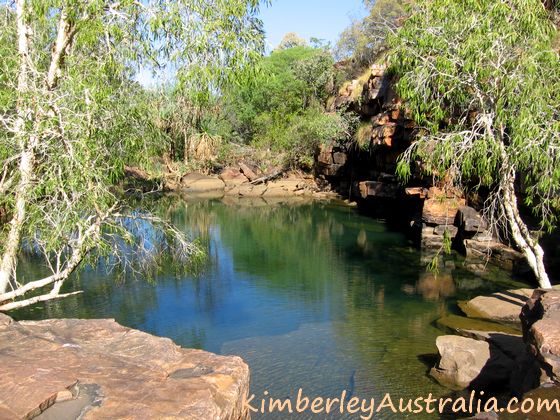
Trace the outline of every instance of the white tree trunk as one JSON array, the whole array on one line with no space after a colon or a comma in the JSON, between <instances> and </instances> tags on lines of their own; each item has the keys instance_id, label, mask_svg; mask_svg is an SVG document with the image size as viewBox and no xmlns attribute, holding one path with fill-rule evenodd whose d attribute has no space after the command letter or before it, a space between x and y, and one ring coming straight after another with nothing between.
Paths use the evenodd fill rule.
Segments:
<instances>
[{"instance_id":1,"label":"white tree trunk","mask_svg":"<svg viewBox=\"0 0 560 420\"><path fill-rule=\"evenodd\" d=\"M17 265L17 254L19 249L21 238L21 234L25 218L27 197L31 184L34 162L34 157L33 152L27 150L22 153L19 167L20 179L16 195L14 214L10 223L10 227L0 267L0 294L5 293L13 276L15 279L15 272Z\"/></svg>"},{"instance_id":2,"label":"white tree trunk","mask_svg":"<svg viewBox=\"0 0 560 420\"><path fill-rule=\"evenodd\" d=\"M63 284L71 275L91 249L87 244L92 238L96 238L100 233L101 226L110 213L109 211L107 214L99 216L92 223L85 231L79 233L79 237L73 247L72 253L61 270L48 277L38 280L32 281L18 287L14 290L4 293L0 293L0 311L5 311L30 305L34 303L71 295L76 294L81 292L76 292L63 295L60 295L60 290ZM21 301L9 302L23 296L27 293L36 290L40 289L53 284L52 290L48 293Z\"/></svg>"},{"instance_id":3,"label":"white tree trunk","mask_svg":"<svg viewBox=\"0 0 560 420\"><path fill-rule=\"evenodd\" d=\"M530 231L519 214L517 200L514 187L515 173L511 168L502 183L502 193L503 195L502 206L511 231L512 236L516 244L521 250L534 274L541 288L549 289L552 287L544 265L544 252L537 239L532 236Z\"/></svg>"},{"instance_id":4,"label":"white tree trunk","mask_svg":"<svg viewBox=\"0 0 560 420\"><path fill-rule=\"evenodd\" d=\"M26 214L26 202L33 174L34 160L34 150L36 141L34 137L26 139L25 128L25 122L30 116L30 112L23 99L18 101L17 108L17 117L15 125L15 132L18 139L21 152L19 167L19 181L15 196L15 205L8 235L0 264L0 294L5 293L15 275L17 264L17 256L21 239L21 234ZM25 17L26 0L16 0L16 14L19 58L18 81L17 91L20 98L25 98L28 88L29 47L28 38L30 31Z\"/></svg>"},{"instance_id":5,"label":"white tree trunk","mask_svg":"<svg viewBox=\"0 0 560 420\"><path fill-rule=\"evenodd\" d=\"M35 155L39 137L34 133L28 133L25 127L27 121L32 121L34 127L38 126L42 116L32 111L25 101L29 90L28 74L29 70L29 37L31 30L26 21L27 0L16 0L16 13L19 61L17 94L18 92L17 115L14 130L21 153L18 169L19 181L15 193L15 204L3 255L0 262L0 295L5 294L11 284L12 288L18 288L15 278L17 263L17 255L20 247L22 231L24 226L28 201L35 169ZM67 13L62 9L60 16L57 35L52 51L50 64L45 83L46 94L51 95L59 80L62 65L75 33L75 26L68 21ZM61 283L56 289L60 289Z\"/></svg>"}]
</instances>

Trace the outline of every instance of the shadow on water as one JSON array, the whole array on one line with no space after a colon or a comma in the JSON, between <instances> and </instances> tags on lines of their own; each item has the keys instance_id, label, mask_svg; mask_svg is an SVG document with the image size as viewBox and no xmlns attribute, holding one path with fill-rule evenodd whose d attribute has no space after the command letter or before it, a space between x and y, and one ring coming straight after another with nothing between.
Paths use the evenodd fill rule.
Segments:
<instances>
[{"instance_id":1,"label":"shadow on water","mask_svg":"<svg viewBox=\"0 0 560 420\"><path fill-rule=\"evenodd\" d=\"M158 202L161 209L176 225L205 239L210 257L208 268L198 276L176 276L172 270L162 272L153 283L138 281L115 282L114 273L106 273L102 267L86 270L66 288L86 292L68 299L39 305L13 314L16 318L80 317L89 318L110 317L125 325L172 339L181 345L220 353L241 355L251 366L253 391L259 400L265 391L277 398L295 397L299 388L309 396L339 396L344 389L353 396L381 399L388 391L397 399L428 395L443 396L448 392L428 377L424 355L436 353L435 338L442 333L432 321L453 311L457 300L482 292L495 291L511 286L505 273L497 273L500 283L489 283L463 270L459 259L454 268L436 276L425 271L420 254L402 234L390 231L385 224L360 215L353 209L330 203L280 203L276 205L253 205L247 200L228 205L218 201L191 202L168 197ZM31 260L24 264L24 274L29 277L42 270Z\"/></svg>"}]
</instances>

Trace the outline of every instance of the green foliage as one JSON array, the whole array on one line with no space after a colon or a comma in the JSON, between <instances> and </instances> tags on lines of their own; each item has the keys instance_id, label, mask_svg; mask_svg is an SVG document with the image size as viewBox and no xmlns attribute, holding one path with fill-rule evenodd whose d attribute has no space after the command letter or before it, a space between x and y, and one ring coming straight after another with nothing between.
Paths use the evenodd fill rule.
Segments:
<instances>
[{"instance_id":1,"label":"green foliage","mask_svg":"<svg viewBox=\"0 0 560 420\"><path fill-rule=\"evenodd\" d=\"M197 105L208 103L213 94L248 69L260 58L264 48L262 25L258 17L258 0L163 1L35 0L20 2L0 0L0 18L4 26L0 36L0 154L2 160L0 213L11 217L15 212L16 199L24 202L23 220L0 226L0 252L4 252L8 231L17 232L16 241L28 244L27 249L44 253L45 264L55 271L60 269L74 250L80 247L81 255L95 249L95 255L118 254L114 238L119 235L128 241L126 217L131 212L120 201L116 184L122 177L125 165L140 163L167 150L169 138L157 125L159 115L152 96L131 80L139 69L150 67L177 70L177 86L197 101ZM15 7L20 7L26 29L29 52L24 63L17 52ZM21 182L25 175L18 165L24 155L32 157L31 182ZM58 34L69 40L60 60L53 59ZM105 222L100 234L84 235L96 220ZM194 247L180 241L175 248L195 257ZM56 80L52 85L45 82L52 65L58 68ZM165 225L165 232L180 233ZM83 244L76 238L87 238Z\"/></svg>"},{"instance_id":2,"label":"green foliage","mask_svg":"<svg viewBox=\"0 0 560 420\"><path fill-rule=\"evenodd\" d=\"M368 121L366 122L361 122L358 127L354 135L354 140L357 146L361 149L366 149L370 146L373 129L372 123Z\"/></svg>"},{"instance_id":3,"label":"green foliage","mask_svg":"<svg viewBox=\"0 0 560 420\"><path fill-rule=\"evenodd\" d=\"M300 46L275 51L263 60L257 76L225 92L225 107L232 122L233 128L239 137L257 146L285 153L288 165L310 167L316 147L321 143L333 141L345 136L348 130L346 120L338 114L325 114L323 105L334 88L335 72L331 55L325 49Z\"/></svg>"},{"instance_id":4,"label":"green foliage","mask_svg":"<svg viewBox=\"0 0 560 420\"><path fill-rule=\"evenodd\" d=\"M215 95L210 96L203 105L196 98L186 96L184 91L171 87L149 93L154 107L157 111L156 125L166 140L164 153L158 155L164 154L176 162L181 162L193 169L200 170L209 170L219 161L224 149L225 139L231 139L231 124L223 113L219 98Z\"/></svg>"},{"instance_id":5,"label":"green foliage","mask_svg":"<svg viewBox=\"0 0 560 420\"><path fill-rule=\"evenodd\" d=\"M284 152L287 164L298 168L309 169L313 167L315 153L320 144L331 144L347 135L348 127L347 121L342 115L335 113L326 113L319 108L310 108L304 112L293 115L279 122L265 120L270 114L262 114L257 120L263 132L258 132L255 139L255 145L269 147L276 151Z\"/></svg>"},{"instance_id":6,"label":"green foliage","mask_svg":"<svg viewBox=\"0 0 560 420\"><path fill-rule=\"evenodd\" d=\"M7 88L9 81L17 78L16 74L17 62L12 50L12 46L16 44L16 38L14 20L15 19L13 11L6 7L0 6L0 23L2 26L2 30L0 33L0 114L14 107L15 96L13 90ZM4 130L0 130L1 135Z\"/></svg>"},{"instance_id":7,"label":"green foliage","mask_svg":"<svg viewBox=\"0 0 560 420\"><path fill-rule=\"evenodd\" d=\"M397 88L418 124L426 128L425 135L404 155L399 164L399 174L406 179L411 174L410 163L418 157L424 161L427 172L451 176L454 182L461 185L470 180L496 189L496 193L510 170L523 177L522 188L526 202L540 219L542 226L551 229L557 220L558 192L560 185L560 90L560 61L558 51L551 47L558 34L540 0L422 0L417 1L403 27L391 40L393 70L400 78Z\"/></svg>"}]
</instances>

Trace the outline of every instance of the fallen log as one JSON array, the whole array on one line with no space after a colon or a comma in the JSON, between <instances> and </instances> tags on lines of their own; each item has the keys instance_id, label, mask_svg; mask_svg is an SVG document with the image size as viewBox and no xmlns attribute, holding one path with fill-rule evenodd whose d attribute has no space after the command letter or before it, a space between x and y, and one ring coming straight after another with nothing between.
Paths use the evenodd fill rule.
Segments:
<instances>
[{"instance_id":1,"label":"fallen log","mask_svg":"<svg viewBox=\"0 0 560 420\"><path fill-rule=\"evenodd\" d=\"M276 178L282 175L285 171L286 170L281 170L272 174L261 177L250 182L250 184L255 185L256 185L267 182Z\"/></svg>"}]
</instances>

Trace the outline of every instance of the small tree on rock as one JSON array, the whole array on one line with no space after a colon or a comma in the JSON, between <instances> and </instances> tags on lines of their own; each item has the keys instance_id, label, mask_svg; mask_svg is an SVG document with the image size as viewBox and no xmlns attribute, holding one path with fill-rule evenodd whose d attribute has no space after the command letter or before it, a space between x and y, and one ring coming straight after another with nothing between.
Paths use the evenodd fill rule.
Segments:
<instances>
[{"instance_id":1,"label":"small tree on rock","mask_svg":"<svg viewBox=\"0 0 560 420\"><path fill-rule=\"evenodd\" d=\"M277 48L279 50L283 50L295 47L306 47L308 44L306 40L293 32L288 32L290 33L285 34L283 38Z\"/></svg>"}]
</instances>

